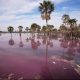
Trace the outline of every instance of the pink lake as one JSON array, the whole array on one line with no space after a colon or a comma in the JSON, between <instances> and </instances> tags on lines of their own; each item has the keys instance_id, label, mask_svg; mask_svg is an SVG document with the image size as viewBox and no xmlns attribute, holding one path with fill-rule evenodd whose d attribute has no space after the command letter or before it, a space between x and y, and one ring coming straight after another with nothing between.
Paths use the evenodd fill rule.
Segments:
<instances>
[{"instance_id":1,"label":"pink lake","mask_svg":"<svg viewBox=\"0 0 80 80\"><path fill-rule=\"evenodd\" d=\"M20 35L17 33L13 33L12 37L11 39L11 35L8 33L4 34L1 34L0 39L0 78L1 78L0 80L5 77L6 77L10 74L14 74L15 80L18 78L23 77L24 79L25 80L33 79L38 80L38 79L45 80L78 80L80 79L80 40L66 40L59 38L48 37L47 35L47 39L45 36L41 35L35 34L35 36L29 33L22 33L21 38Z\"/></svg>"}]
</instances>

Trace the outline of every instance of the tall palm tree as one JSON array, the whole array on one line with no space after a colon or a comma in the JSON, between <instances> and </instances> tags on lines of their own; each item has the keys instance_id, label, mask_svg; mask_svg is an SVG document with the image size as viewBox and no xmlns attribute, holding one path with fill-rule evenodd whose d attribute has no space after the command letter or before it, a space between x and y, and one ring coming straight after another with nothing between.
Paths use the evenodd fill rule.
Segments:
<instances>
[{"instance_id":1,"label":"tall palm tree","mask_svg":"<svg viewBox=\"0 0 80 80\"><path fill-rule=\"evenodd\" d=\"M53 3L50 1L48 1L44 0L41 4L40 2L39 10L41 13L41 18L44 20L46 20L46 27L48 24L48 20L50 20L50 16L51 14L54 10L54 3Z\"/></svg>"},{"instance_id":2,"label":"tall palm tree","mask_svg":"<svg viewBox=\"0 0 80 80\"><path fill-rule=\"evenodd\" d=\"M68 26L68 22L70 18L69 15L65 14L62 16L62 19L65 26Z\"/></svg>"}]
</instances>

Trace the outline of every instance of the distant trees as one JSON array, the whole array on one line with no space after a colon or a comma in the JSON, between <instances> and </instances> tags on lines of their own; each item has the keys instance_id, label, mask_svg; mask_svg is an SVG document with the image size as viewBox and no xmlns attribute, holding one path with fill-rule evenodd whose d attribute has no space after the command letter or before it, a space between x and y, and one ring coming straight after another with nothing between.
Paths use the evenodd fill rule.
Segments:
<instances>
[{"instance_id":1,"label":"distant trees","mask_svg":"<svg viewBox=\"0 0 80 80\"><path fill-rule=\"evenodd\" d=\"M41 31L45 33L46 32L50 33L53 32L54 26L52 25L47 25L47 28L46 26L42 26L42 27Z\"/></svg>"},{"instance_id":2,"label":"distant trees","mask_svg":"<svg viewBox=\"0 0 80 80\"><path fill-rule=\"evenodd\" d=\"M23 27L21 26L18 27L20 34L22 31Z\"/></svg>"},{"instance_id":3,"label":"distant trees","mask_svg":"<svg viewBox=\"0 0 80 80\"><path fill-rule=\"evenodd\" d=\"M44 32L45 34L46 30L46 26L43 26L42 28L42 32Z\"/></svg>"},{"instance_id":4,"label":"distant trees","mask_svg":"<svg viewBox=\"0 0 80 80\"><path fill-rule=\"evenodd\" d=\"M61 25L57 31L56 27L55 29L53 25L48 24L48 20L50 19L50 15L52 12L53 10L54 12L54 4L50 1L43 1L43 3L40 3L39 10L40 10L42 19L46 20L46 22L47 26L43 25L44 26L41 26L36 23L32 23L30 27L31 28L27 27L26 27L25 31L26 29L27 33L29 29L33 34L34 33L36 32L39 33L41 32L45 34L47 31L48 35L54 34L52 35L56 34L54 35L59 34L60 35L61 34L71 38L72 39L80 38L80 23L78 26L77 21L75 18L71 19L69 15L65 14L62 16L63 23ZM12 33L14 29L12 26L9 26L8 28L8 32ZM23 27L21 26L18 27L20 34L22 31Z\"/></svg>"},{"instance_id":5,"label":"distant trees","mask_svg":"<svg viewBox=\"0 0 80 80\"><path fill-rule=\"evenodd\" d=\"M67 27L63 24L60 26L60 30L63 32L67 31Z\"/></svg>"},{"instance_id":6,"label":"distant trees","mask_svg":"<svg viewBox=\"0 0 80 80\"><path fill-rule=\"evenodd\" d=\"M62 16L63 23L65 26L66 28L68 26L68 22L70 18L69 15L65 14Z\"/></svg>"},{"instance_id":7,"label":"distant trees","mask_svg":"<svg viewBox=\"0 0 80 80\"><path fill-rule=\"evenodd\" d=\"M8 32L12 33L14 29L12 26L9 26L8 28Z\"/></svg>"},{"instance_id":8,"label":"distant trees","mask_svg":"<svg viewBox=\"0 0 80 80\"><path fill-rule=\"evenodd\" d=\"M77 20L75 19L69 19L68 22L70 26L71 29L75 29L73 28L77 27Z\"/></svg>"},{"instance_id":9,"label":"distant trees","mask_svg":"<svg viewBox=\"0 0 80 80\"><path fill-rule=\"evenodd\" d=\"M37 25L37 32L39 33L41 30L41 26L39 25Z\"/></svg>"},{"instance_id":10,"label":"distant trees","mask_svg":"<svg viewBox=\"0 0 80 80\"><path fill-rule=\"evenodd\" d=\"M52 25L47 25L47 29L50 33L53 29L55 27Z\"/></svg>"},{"instance_id":11,"label":"distant trees","mask_svg":"<svg viewBox=\"0 0 80 80\"><path fill-rule=\"evenodd\" d=\"M32 32L39 32L41 28L41 26L35 23L34 22L31 26L31 28L30 28Z\"/></svg>"},{"instance_id":12,"label":"distant trees","mask_svg":"<svg viewBox=\"0 0 80 80\"><path fill-rule=\"evenodd\" d=\"M64 35L69 36L71 39L76 38L74 39L79 38L79 26L77 25L77 21L74 17L74 19L71 19L69 15L66 14L62 16L63 23L60 27L59 29L61 33L64 33Z\"/></svg>"},{"instance_id":13,"label":"distant trees","mask_svg":"<svg viewBox=\"0 0 80 80\"><path fill-rule=\"evenodd\" d=\"M28 33L29 28L27 27L25 29Z\"/></svg>"}]
</instances>

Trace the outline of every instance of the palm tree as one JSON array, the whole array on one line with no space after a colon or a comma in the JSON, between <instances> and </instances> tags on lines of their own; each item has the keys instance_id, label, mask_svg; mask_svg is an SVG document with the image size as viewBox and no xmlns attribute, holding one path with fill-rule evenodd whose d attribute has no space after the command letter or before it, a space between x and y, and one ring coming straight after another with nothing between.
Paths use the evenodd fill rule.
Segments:
<instances>
[{"instance_id":1,"label":"palm tree","mask_svg":"<svg viewBox=\"0 0 80 80\"><path fill-rule=\"evenodd\" d=\"M11 34L11 39L9 41L9 45L13 46L14 44L14 40L12 38L12 31L13 33L14 28L11 26L8 27L8 32L10 32Z\"/></svg>"},{"instance_id":2,"label":"palm tree","mask_svg":"<svg viewBox=\"0 0 80 80\"><path fill-rule=\"evenodd\" d=\"M47 25L47 29L50 33L53 29L55 27L52 25Z\"/></svg>"},{"instance_id":3,"label":"palm tree","mask_svg":"<svg viewBox=\"0 0 80 80\"><path fill-rule=\"evenodd\" d=\"M70 18L69 15L65 14L62 16L62 19L65 26L68 26L68 22Z\"/></svg>"},{"instance_id":4,"label":"palm tree","mask_svg":"<svg viewBox=\"0 0 80 80\"><path fill-rule=\"evenodd\" d=\"M25 29L27 33L27 37L28 35L29 28L27 26Z\"/></svg>"},{"instance_id":5,"label":"palm tree","mask_svg":"<svg viewBox=\"0 0 80 80\"><path fill-rule=\"evenodd\" d=\"M21 26L18 27L20 35L21 37L21 34L23 27Z\"/></svg>"},{"instance_id":6,"label":"palm tree","mask_svg":"<svg viewBox=\"0 0 80 80\"><path fill-rule=\"evenodd\" d=\"M46 20L46 27L48 24L48 20L50 20L50 16L51 14L54 10L54 4L50 1L48 1L44 0L43 3L40 3L39 10L41 13L41 18L44 20Z\"/></svg>"},{"instance_id":7,"label":"palm tree","mask_svg":"<svg viewBox=\"0 0 80 80\"><path fill-rule=\"evenodd\" d=\"M71 29L76 27L76 24L77 20L75 19L69 19L69 21L68 21L70 25L70 27Z\"/></svg>"},{"instance_id":8,"label":"palm tree","mask_svg":"<svg viewBox=\"0 0 80 80\"><path fill-rule=\"evenodd\" d=\"M60 26L60 30L66 30L67 29L63 24Z\"/></svg>"},{"instance_id":9,"label":"palm tree","mask_svg":"<svg viewBox=\"0 0 80 80\"><path fill-rule=\"evenodd\" d=\"M77 21L76 19L71 19L67 22L69 22L71 35L71 36L73 40L73 35L76 39L77 36L74 36L78 33L76 32L77 30L77 23L76 25Z\"/></svg>"},{"instance_id":10,"label":"palm tree","mask_svg":"<svg viewBox=\"0 0 80 80\"><path fill-rule=\"evenodd\" d=\"M66 36L65 35L67 31L67 29L65 25L63 24L62 24L59 29L62 36Z\"/></svg>"},{"instance_id":11,"label":"palm tree","mask_svg":"<svg viewBox=\"0 0 80 80\"><path fill-rule=\"evenodd\" d=\"M37 31L39 34L41 27L40 25L37 25Z\"/></svg>"},{"instance_id":12,"label":"palm tree","mask_svg":"<svg viewBox=\"0 0 80 80\"><path fill-rule=\"evenodd\" d=\"M21 26L18 27L20 34L22 31L23 27Z\"/></svg>"},{"instance_id":13,"label":"palm tree","mask_svg":"<svg viewBox=\"0 0 80 80\"><path fill-rule=\"evenodd\" d=\"M11 26L8 27L8 32L10 32L11 34L11 40L12 38L12 31L13 33L14 28Z\"/></svg>"},{"instance_id":14,"label":"palm tree","mask_svg":"<svg viewBox=\"0 0 80 80\"><path fill-rule=\"evenodd\" d=\"M35 32L37 28L37 24L35 23L34 22L31 26L31 31L34 32Z\"/></svg>"},{"instance_id":15,"label":"palm tree","mask_svg":"<svg viewBox=\"0 0 80 80\"><path fill-rule=\"evenodd\" d=\"M25 30L28 32L29 28L27 26Z\"/></svg>"},{"instance_id":16,"label":"palm tree","mask_svg":"<svg viewBox=\"0 0 80 80\"><path fill-rule=\"evenodd\" d=\"M42 28L42 32L44 32L45 34L46 30L46 26L43 26Z\"/></svg>"}]
</instances>

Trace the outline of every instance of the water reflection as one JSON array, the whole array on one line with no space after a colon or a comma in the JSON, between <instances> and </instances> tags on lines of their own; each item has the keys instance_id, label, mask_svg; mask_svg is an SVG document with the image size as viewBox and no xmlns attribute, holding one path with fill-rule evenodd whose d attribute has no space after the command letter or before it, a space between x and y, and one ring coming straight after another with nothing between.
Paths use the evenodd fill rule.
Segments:
<instances>
[{"instance_id":1,"label":"water reflection","mask_svg":"<svg viewBox=\"0 0 80 80\"><path fill-rule=\"evenodd\" d=\"M26 38L26 42L29 42L29 38Z\"/></svg>"},{"instance_id":2,"label":"water reflection","mask_svg":"<svg viewBox=\"0 0 80 80\"><path fill-rule=\"evenodd\" d=\"M14 41L12 37L12 32L11 35L11 39L9 41L9 45L12 46L14 45Z\"/></svg>"},{"instance_id":3,"label":"water reflection","mask_svg":"<svg viewBox=\"0 0 80 80\"><path fill-rule=\"evenodd\" d=\"M24 45L22 40L22 36L20 32L19 34L20 38L19 47L23 47Z\"/></svg>"},{"instance_id":4,"label":"water reflection","mask_svg":"<svg viewBox=\"0 0 80 80\"><path fill-rule=\"evenodd\" d=\"M32 49L37 49L38 48L37 41L36 43L35 39L31 39L31 45Z\"/></svg>"},{"instance_id":5,"label":"water reflection","mask_svg":"<svg viewBox=\"0 0 80 80\"><path fill-rule=\"evenodd\" d=\"M46 60L45 58L46 62L46 63L44 67L42 67L42 71L40 75L41 77L41 79L48 80L46 79L55 80L59 80L63 79L67 80L71 79L72 80L76 79L79 80L80 79L80 75L79 77L80 73L80 65L79 67L80 64L77 64L75 60L76 54L75 55L76 48L73 47L77 47L77 42L75 41L69 41L64 39L60 40L61 44L61 47L66 48L67 48L67 50L64 54L63 52L63 55L59 56L53 56L49 57L48 54L49 54L48 51L48 46L50 42L46 39L47 42L46 47ZM79 75L76 74L76 71L78 73Z\"/></svg>"},{"instance_id":6,"label":"water reflection","mask_svg":"<svg viewBox=\"0 0 80 80\"><path fill-rule=\"evenodd\" d=\"M0 37L2 34L2 32L0 32Z\"/></svg>"},{"instance_id":7,"label":"water reflection","mask_svg":"<svg viewBox=\"0 0 80 80\"><path fill-rule=\"evenodd\" d=\"M20 37L19 47L22 47L24 48L21 49L21 48L17 50L17 47L16 49L16 53L21 53L16 55L18 56L17 58L15 53L14 56L11 52L12 56L13 57L9 56L11 57L10 59L15 65L15 62L17 66L18 63L20 68L19 71L20 73L20 69L23 73L22 74L26 76L27 76L26 79L29 75L29 79L30 77L33 78L34 76L34 79L41 79L45 80L49 79L56 80L64 79L67 80L71 79L71 80L73 79L78 80L80 78L79 73L80 75L80 41L78 40L72 40L61 38L60 40L60 38L56 40L55 40L53 36L49 36L41 34L29 34L31 35L26 37L28 38L23 37L23 34L21 33L18 34L20 35L16 35ZM16 39L14 39L13 41L12 35L10 41L9 39L9 44L12 45L14 41L15 40L16 42ZM24 47L23 46L25 45L29 47ZM26 45L25 41L26 42L29 44ZM23 51L22 53L19 51ZM35 51L35 52L33 51L34 49ZM37 54L39 54L39 55L35 55ZM12 65L11 62L10 65ZM12 66L11 70L13 68ZM17 75L17 70L16 73ZM30 74L25 74L28 73ZM12 57L12 61L11 59ZM16 66L14 67L16 68ZM23 43L24 41L24 44ZM36 54L35 53L36 51Z\"/></svg>"}]
</instances>

